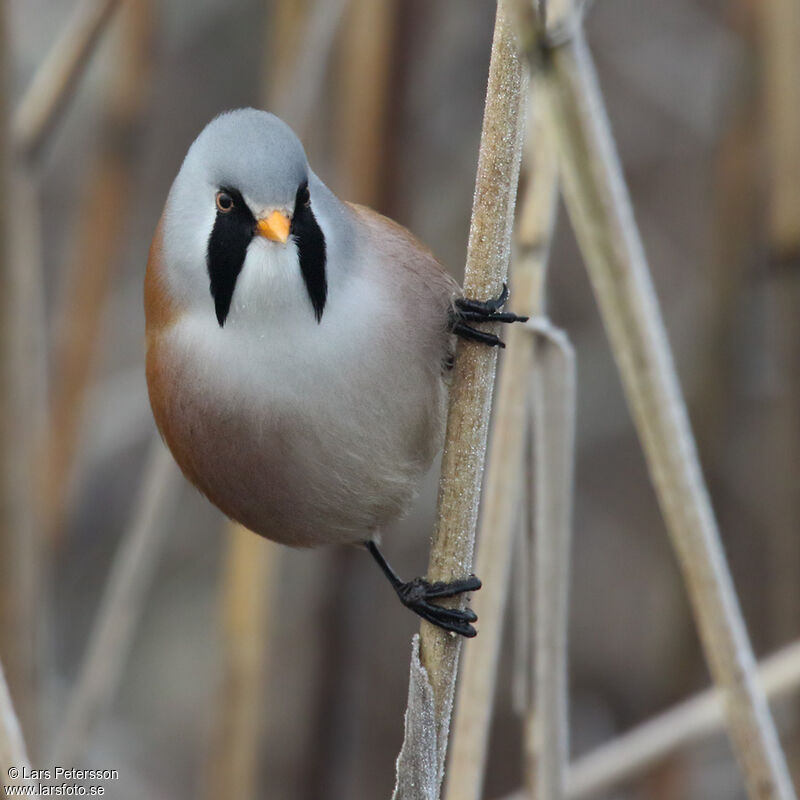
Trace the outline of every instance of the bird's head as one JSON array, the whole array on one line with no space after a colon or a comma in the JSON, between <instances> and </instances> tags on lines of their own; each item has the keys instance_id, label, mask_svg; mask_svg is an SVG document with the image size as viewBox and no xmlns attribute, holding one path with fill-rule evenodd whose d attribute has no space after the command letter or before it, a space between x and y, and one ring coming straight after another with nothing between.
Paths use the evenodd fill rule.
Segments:
<instances>
[{"instance_id":1,"label":"bird's head","mask_svg":"<svg viewBox=\"0 0 800 800\"><path fill-rule=\"evenodd\" d=\"M336 227L335 218L341 215L341 205L310 169L302 144L289 127L274 115L251 108L224 113L209 123L192 144L171 189L162 223L162 255L166 289L181 307L213 312L221 327L250 312L260 313L271 307L302 307L320 321L328 293L326 228Z\"/></svg>"}]
</instances>

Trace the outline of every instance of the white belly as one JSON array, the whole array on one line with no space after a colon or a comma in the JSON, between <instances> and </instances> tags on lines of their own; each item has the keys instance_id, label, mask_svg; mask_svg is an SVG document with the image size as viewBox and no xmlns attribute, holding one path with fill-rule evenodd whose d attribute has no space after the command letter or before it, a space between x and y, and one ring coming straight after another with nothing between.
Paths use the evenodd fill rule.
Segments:
<instances>
[{"instance_id":1,"label":"white belly","mask_svg":"<svg viewBox=\"0 0 800 800\"><path fill-rule=\"evenodd\" d=\"M294 546L361 541L402 514L409 506L420 478L440 447L445 393L439 363L429 363L415 351L414 332L404 341L402 329L375 308L368 318L323 318L321 325L274 317L254 331L252 324L219 326L206 315L184 316L157 346L170 369L170 396L158 422L179 463L192 480L226 514L268 538Z\"/></svg>"}]
</instances>

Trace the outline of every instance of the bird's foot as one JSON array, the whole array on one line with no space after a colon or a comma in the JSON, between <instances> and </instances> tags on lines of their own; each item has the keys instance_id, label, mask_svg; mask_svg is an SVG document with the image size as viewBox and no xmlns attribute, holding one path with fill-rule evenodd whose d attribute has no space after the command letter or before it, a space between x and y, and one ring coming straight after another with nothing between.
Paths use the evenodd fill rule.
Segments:
<instances>
[{"instance_id":1,"label":"bird's foot","mask_svg":"<svg viewBox=\"0 0 800 800\"><path fill-rule=\"evenodd\" d=\"M528 321L528 317L502 311L508 297L508 286L503 283L503 290L498 297L485 301L480 301L467 298L458 298L454 300L450 321L450 330L455 334L463 338L479 342L490 346L505 347L504 342L496 335L474 327L468 323L494 322L507 323Z\"/></svg>"},{"instance_id":2,"label":"bird's foot","mask_svg":"<svg viewBox=\"0 0 800 800\"><path fill-rule=\"evenodd\" d=\"M364 544L392 585L401 601L405 606L430 623L448 631L470 638L475 636L477 632L471 623L477 622L477 617L474 612L468 609L463 610L436 605L430 600L454 597L466 592L475 591L481 588L481 581L473 575L466 578L448 582L429 582L421 577L405 582L400 579L383 556L374 541L369 540Z\"/></svg>"},{"instance_id":3,"label":"bird's foot","mask_svg":"<svg viewBox=\"0 0 800 800\"><path fill-rule=\"evenodd\" d=\"M395 587L398 597L405 606L430 623L448 631L470 638L475 636L477 632L471 623L477 622L477 615L470 609L463 610L436 605L430 601L434 599L452 597L481 588L481 581L474 575L467 578L448 582L429 582L422 578L416 578L410 581L401 583Z\"/></svg>"}]
</instances>

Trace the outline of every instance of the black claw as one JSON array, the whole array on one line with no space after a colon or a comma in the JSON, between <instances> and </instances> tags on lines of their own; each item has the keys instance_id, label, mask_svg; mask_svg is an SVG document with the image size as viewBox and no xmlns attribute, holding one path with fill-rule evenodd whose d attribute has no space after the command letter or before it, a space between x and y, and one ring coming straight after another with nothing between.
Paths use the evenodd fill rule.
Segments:
<instances>
[{"instance_id":1,"label":"black claw","mask_svg":"<svg viewBox=\"0 0 800 800\"><path fill-rule=\"evenodd\" d=\"M451 326L451 331L460 337L485 344L489 346L495 346L501 348L505 348L505 344L497 335L476 329L462 322L456 322Z\"/></svg>"},{"instance_id":2,"label":"black claw","mask_svg":"<svg viewBox=\"0 0 800 800\"><path fill-rule=\"evenodd\" d=\"M419 605L420 609L440 618L441 620L450 621L454 623L471 623L477 621L477 615L470 609L456 609L443 607L423 601Z\"/></svg>"},{"instance_id":3,"label":"black claw","mask_svg":"<svg viewBox=\"0 0 800 800\"><path fill-rule=\"evenodd\" d=\"M449 582L438 581L431 583L422 578L416 578L410 581L404 582L393 571L373 541L369 541L364 544L389 580L401 601L405 606L430 623L448 631L470 638L474 637L478 631L470 624L477 621L477 615L470 609L449 608L429 602L431 599L452 597L481 588L481 581L474 575Z\"/></svg>"},{"instance_id":4,"label":"black claw","mask_svg":"<svg viewBox=\"0 0 800 800\"><path fill-rule=\"evenodd\" d=\"M461 635L467 638L472 638L477 635L477 631L470 623L456 621L441 613L446 610L436 606L431 606L428 608L420 607L411 609L422 618L434 625L447 631Z\"/></svg>"},{"instance_id":5,"label":"black claw","mask_svg":"<svg viewBox=\"0 0 800 800\"><path fill-rule=\"evenodd\" d=\"M494 312L487 316L487 314L470 310L460 310L458 314L459 319L466 321L484 322L488 321L505 323L522 322L528 321L529 317L518 315L512 312Z\"/></svg>"},{"instance_id":6,"label":"black claw","mask_svg":"<svg viewBox=\"0 0 800 800\"><path fill-rule=\"evenodd\" d=\"M488 345L503 348L504 344L500 338L494 334L488 333L466 324L468 322L489 322L510 323L527 321L528 317L501 311L508 298L508 287L504 282L502 292L498 297L485 301L481 301L461 297L454 300L451 316L450 328L453 333L461 337Z\"/></svg>"},{"instance_id":7,"label":"black claw","mask_svg":"<svg viewBox=\"0 0 800 800\"><path fill-rule=\"evenodd\" d=\"M446 630L470 637L477 633L470 623L477 622L477 615L470 609L457 609L440 606L428 601L433 599L451 597L480 588L481 583L475 576L447 583L443 582L430 583L420 577L396 587L397 594L404 605L428 621Z\"/></svg>"},{"instance_id":8,"label":"black claw","mask_svg":"<svg viewBox=\"0 0 800 800\"><path fill-rule=\"evenodd\" d=\"M502 292L498 297L484 301L480 301L468 298L457 298L454 303L459 309L493 314L500 310L505 304L508 298L508 286L504 282Z\"/></svg>"},{"instance_id":9,"label":"black claw","mask_svg":"<svg viewBox=\"0 0 800 800\"><path fill-rule=\"evenodd\" d=\"M481 581L473 575L468 578L457 580L447 583L439 581L427 584L427 590L426 594L427 598L450 597L466 592L479 590L482 585Z\"/></svg>"}]
</instances>

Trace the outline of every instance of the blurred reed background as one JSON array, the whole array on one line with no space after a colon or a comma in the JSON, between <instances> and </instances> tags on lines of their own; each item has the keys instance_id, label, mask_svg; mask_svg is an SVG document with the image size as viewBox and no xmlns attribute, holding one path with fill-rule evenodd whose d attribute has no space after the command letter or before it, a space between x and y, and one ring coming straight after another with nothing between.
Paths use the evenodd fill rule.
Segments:
<instances>
[{"instance_id":1,"label":"blurred reed background","mask_svg":"<svg viewBox=\"0 0 800 800\"><path fill-rule=\"evenodd\" d=\"M409 639L418 621L402 609L366 556L356 551L292 552L231 529L218 512L178 478L157 444L144 384L142 282L150 239L181 157L204 124L221 110L251 104L278 112L301 134L316 172L342 197L370 204L411 228L460 278L466 245L495 5L481 0L226 0L4 0L2 186L2 485L0 528L0 654L34 767L68 753L70 764L119 769L113 798L388 798L403 731ZM800 635L800 430L800 276L800 2L748 0L603 0L592 5L586 25L747 623L757 654L769 653ZM575 241L561 214L548 275L547 310L575 343L579 378L570 646L571 738L575 757L709 684L684 591ZM718 735L678 753L643 776L599 797L655 799L744 797L729 745ZM522 783L521 726L511 703L511 642L503 650L485 794L494 799ZM434 469L411 516L386 535L387 553L404 576L424 571L437 481ZM781 703L777 719L796 782L800 776L799 702ZM70 51L54 42L82 42L86 45L71 80L62 80ZM145 567L133 581L114 558L120 545ZM101 603L125 611L90 640ZM84 663L91 665L78 708L70 694ZM127 590L110 597L104 588L112 567ZM130 650L113 649L128 627L134 633Z\"/></svg>"}]
</instances>

